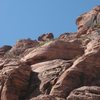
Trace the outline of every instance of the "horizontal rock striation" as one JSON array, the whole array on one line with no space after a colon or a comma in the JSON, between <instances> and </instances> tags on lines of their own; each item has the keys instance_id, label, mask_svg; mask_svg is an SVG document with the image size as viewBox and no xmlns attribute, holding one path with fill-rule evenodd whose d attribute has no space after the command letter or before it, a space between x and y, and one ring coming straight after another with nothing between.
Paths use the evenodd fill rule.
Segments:
<instances>
[{"instance_id":1,"label":"horizontal rock striation","mask_svg":"<svg viewBox=\"0 0 100 100\"><path fill-rule=\"evenodd\" d=\"M66 33L61 34L58 38L54 39L54 37L53 33L49 33L39 36L38 40L24 39L18 41L15 45L11 47L6 45L0 48L0 100L100 100L100 6L96 6L96 7L92 9L92 10L81 15L77 18L76 23L78 27L78 28L77 32L73 33L66 32Z\"/></svg>"}]
</instances>

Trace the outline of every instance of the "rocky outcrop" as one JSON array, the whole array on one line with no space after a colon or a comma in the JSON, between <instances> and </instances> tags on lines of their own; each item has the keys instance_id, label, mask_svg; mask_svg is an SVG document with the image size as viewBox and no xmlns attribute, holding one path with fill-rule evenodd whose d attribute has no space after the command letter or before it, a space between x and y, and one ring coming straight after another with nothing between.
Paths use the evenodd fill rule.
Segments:
<instances>
[{"instance_id":1,"label":"rocky outcrop","mask_svg":"<svg viewBox=\"0 0 100 100\"><path fill-rule=\"evenodd\" d=\"M84 49L80 46L82 45L77 42L78 41L73 41L67 42L59 40L54 40L56 41L52 41L48 43L47 43L44 45L40 47L35 49L32 51L27 55L20 60L23 62L25 62L29 64L33 64L45 61L57 59L64 59L69 60L73 59L78 56L80 56L84 53Z\"/></svg>"},{"instance_id":2,"label":"rocky outcrop","mask_svg":"<svg viewBox=\"0 0 100 100\"><path fill-rule=\"evenodd\" d=\"M66 100L63 98L61 98L48 95L40 95L40 96L30 99L33 100L43 100L41 99L46 100Z\"/></svg>"},{"instance_id":3,"label":"rocky outcrop","mask_svg":"<svg viewBox=\"0 0 100 100\"><path fill-rule=\"evenodd\" d=\"M65 33L61 34L58 38L61 40L67 41L74 40L76 36L76 33L75 33L69 32L71 33Z\"/></svg>"},{"instance_id":4,"label":"rocky outcrop","mask_svg":"<svg viewBox=\"0 0 100 100\"><path fill-rule=\"evenodd\" d=\"M40 95L40 96L30 99L33 100L66 100L63 98L61 98L48 95Z\"/></svg>"},{"instance_id":5,"label":"rocky outcrop","mask_svg":"<svg viewBox=\"0 0 100 100\"><path fill-rule=\"evenodd\" d=\"M17 41L17 42L12 48L5 56L8 57L14 57L22 55L25 50L31 48L36 47L39 43L35 40L28 39L25 39L21 40Z\"/></svg>"},{"instance_id":6,"label":"rocky outcrop","mask_svg":"<svg viewBox=\"0 0 100 100\"><path fill-rule=\"evenodd\" d=\"M28 65L19 63L18 63L15 65L11 64L5 67L1 70L0 77L0 84L1 82L0 87L1 87L0 90L1 96L1 100L20 100L24 99L27 94L28 87L30 78L31 69Z\"/></svg>"},{"instance_id":7,"label":"rocky outcrop","mask_svg":"<svg viewBox=\"0 0 100 100\"><path fill-rule=\"evenodd\" d=\"M34 72L38 73L38 77L41 83L40 82L39 86L35 87L37 88L38 91L39 90L41 94L49 94L53 86L54 85L61 74L72 65L73 61L69 61L58 59L54 60L53 60L40 63L36 64L35 64L31 66L33 71ZM33 94L37 93L36 92L36 91L35 92L33 87L34 87L35 84L33 80L33 86L31 86L31 90L33 88L32 92L33 91L32 95Z\"/></svg>"},{"instance_id":8,"label":"rocky outcrop","mask_svg":"<svg viewBox=\"0 0 100 100\"><path fill-rule=\"evenodd\" d=\"M76 22L76 23L78 26L78 33L79 31L78 36L79 36L83 34L86 34L88 30L93 29L91 30L95 30L100 29L100 6L96 6L98 7L93 8L90 12L82 14L83 15L79 16Z\"/></svg>"},{"instance_id":9,"label":"rocky outcrop","mask_svg":"<svg viewBox=\"0 0 100 100\"><path fill-rule=\"evenodd\" d=\"M38 37L38 41L46 41L54 39L54 37L53 33L48 33L46 34L42 34L42 35Z\"/></svg>"},{"instance_id":10,"label":"rocky outcrop","mask_svg":"<svg viewBox=\"0 0 100 100\"><path fill-rule=\"evenodd\" d=\"M99 76L100 68L100 58L99 60L100 54L100 44L99 46L100 41L99 41L100 39L100 37L97 41L97 39L90 42L87 46L86 52L82 57L78 58L70 68L63 73L55 85L52 89L51 94L54 95L62 97L67 97L71 91L75 88L80 87L78 86L91 85L89 86L93 85L100 86L100 74ZM61 90L61 91L58 90L62 89Z\"/></svg>"},{"instance_id":11,"label":"rocky outcrop","mask_svg":"<svg viewBox=\"0 0 100 100\"><path fill-rule=\"evenodd\" d=\"M11 49L13 47L6 45L0 48L0 57L3 57L5 53Z\"/></svg>"},{"instance_id":12,"label":"rocky outcrop","mask_svg":"<svg viewBox=\"0 0 100 100\"><path fill-rule=\"evenodd\" d=\"M13 47L9 46L5 46L1 48L0 49L0 100L43 100L41 99L48 100L100 100L100 6L97 6L90 11L81 15L77 20L76 22L78 26L78 31L72 34L73 33L65 33L61 35L56 39L54 39L53 33L49 33L41 35L38 39L38 41L36 41L29 39L24 39L17 42Z\"/></svg>"},{"instance_id":13,"label":"rocky outcrop","mask_svg":"<svg viewBox=\"0 0 100 100\"><path fill-rule=\"evenodd\" d=\"M72 66L73 67L71 67L62 74L61 76L58 80L54 87L52 89L50 94L53 95L66 98L72 90L81 86L87 85L89 86L93 85L96 86L100 86L100 74L99 76L100 68L99 66L100 62L98 57L96 61L94 58L99 54L92 54L90 55L84 56L76 60Z\"/></svg>"},{"instance_id":14,"label":"rocky outcrop","mask_svg":"<svg viewBox=\"0 0 100 100\"><path fill-rule=\"evenodd\" d=\"M100 100L100 87L94 86L85 86L80 88L79 88L72 91L71 93L67 98L67 100Z\"/></svg>"}]
</instances>

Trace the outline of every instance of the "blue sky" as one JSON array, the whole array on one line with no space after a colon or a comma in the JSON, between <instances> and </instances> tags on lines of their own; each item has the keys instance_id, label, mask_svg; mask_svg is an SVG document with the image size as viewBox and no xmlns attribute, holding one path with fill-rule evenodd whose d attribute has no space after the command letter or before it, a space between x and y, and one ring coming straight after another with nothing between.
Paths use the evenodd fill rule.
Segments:
<instances>
[{"instance_id":1,"label":"blue sky","mask_svg":"<svg viewBox=\"0 0 100 100\"><path fill-rule=\"evenodd\" d=\"M65 32L72 32L77 31L77 26L76 28L75 22L76 18L81 14L87 11L88 11L97 5L100 5L100 0L0 0L0 46L7 44L10 45L14 45L16 41L20 39L27 38L37 39L38 36L43 33L53 32L55 36L56 37Z\"/></svg>"}]
</instances>

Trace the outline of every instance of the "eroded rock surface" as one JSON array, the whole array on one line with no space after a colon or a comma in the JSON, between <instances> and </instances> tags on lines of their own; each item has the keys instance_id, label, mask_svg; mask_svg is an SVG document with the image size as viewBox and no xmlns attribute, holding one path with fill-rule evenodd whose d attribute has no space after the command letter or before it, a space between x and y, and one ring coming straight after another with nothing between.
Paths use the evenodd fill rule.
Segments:
<instances>
[{"instance_id":1,"label":"eroded rock surface","mask_svg":"<svg viewBox=\"0 0 100 100\"><path fill-rule=\"evenodd\" d=\"M30 99L31 100L66 100L63 98L61 98L48 95L40 95L40 96Z\"/></svg>"},{"instance_id":2,"label":"eroded rock surface","mask_svg":"<svg viewBox=\"0 0 100 100\"><path fill-rule=\"evenodd\" d=\"M54 40L56 41L52 41L48 43L47 43L44 45L40 47L35 49L32 51L27 55L23 58L21 60L22 62L26 62L30 64L33 64L49 60L60 59L64 59L69 60L73 59L78 56L81 56L84 52L83 46L82 48L80 43L79 45L77 42L78 41L63 42L65 41L59 40Z\"/></svg>"},{"instance_id":3,"label":"eroded rock surface","mask_svg":"<svg viewBox=\"0 0 100 100\"><path fill-rule=\"evenodd\" d=\"M38 73L38 77L41 83L40 82L39 87L36 87L40 89L38 90L43 94L49 94L53 86L54 85L61 74L72 65L73 61L69 61L58 59L54 60L53 60L40 63L32 65L32 69L34 73L35 72ZM33 80L33 84L34 86L34 82ZM37 92L35 91L34 91L35 93Z\"/></svg>"},{"instance_id":4,"label":"eroded rock surface","mask_svg":"<svg viewBox=\"0 0 100 100\"><path fill-rule=\"evenodd\" d=\"M12 48L12 49L5 55L10 58L10 57L14 57L22 55L25 50L36 46L38 45L38 42L35 40L27 39L23 39L18 41L17 42Z\"/></svg>"},{"instance_id":5,"label":"eroded rock surface","mask_svg":"<svg viewBox=\"0 0 100 100\"><path fill-rule=\"evenodd\" d=\"M98 6L94 8L89 12L85 13L78 17L77 22L76 20L76 24L78 25L78 33L79 31L78 35L86 34L86 33L89 29L96 30L100 29L100 6Z\"/></svg>"},{"instance_id":6,"label":"eroded rock surface","mask_svg":"<svg viewBox=\"0 0 100 100\"><path fill-rule=\"evenodd\" d=\"M78 26L78 31L74 33L66 33L62 34L56 39L54 39L53 33L49 33L41 35L38 39L38 41L29 39L24 39L17 42L13 47L9 46L5 46L0 48L0 100L43 100L41 99L48 100L100 100L100 6L97 6L90 11L81 15L77 20L76 22Z\"/></svg>"},{"instance_id":7,"label":"eroded rock surface","mask_svg":"<svg viewBox=\"0 0 100 100\"><path fill-rule=\"evenodd\" d=\"M12 47L7 45L6 45L0 48L0 57L2 58L6 52L10 50Z\"/></svg>"},{"instance_id":8,"label":"eroded rock surface","mask_svg":"<svg viewBox=\"0 0 100 100\"><path fill-rule=\"evenodd\" d=\"M42 35L38 37L38 41L46 41L54 39L54 37L53 33L48 33L46 34L42 34Z\"/></svg>"},{"instance_id":9,"label":"eroded rock surface","mask_svg":"<svg viewBox=\"0 0 100 100\"><path fill-rule=\"evenodd\" d=\"M30 77L31 69L28 65L19 63L15 65L11 64L3 68L0 73L0 81L1 85L0 83L1 87L0 91L1 95L1 100L23 100L25 97L27 93L29 83Z\"/></svg>"},{"instance_id":10,"label":"eroded rock surface","mask_svg":"<svg viewBox=\"0 0 100 100\"><path fill-rule=\"evenodd\" d=\"M67 100L100 100L100 87L94 86L85 86L80 88L79 88L72 91L71 93L67 98Z\"/></svg>"},{"instance_id":11,"label":"eroded rock surface","mask_svg":"<svg viewBox=\"0 0 100 100\"><path fill-rule=\"evenodd\" d=\"M65 97L63 98L67 97L72 90L81 86L88 85L100 86L100 78L99 71L100 73L100 69L99 65L100 67L99 59L96 61L94 58L95 55L96 57L96 54L92 55L83 56L83 57L76 60L72 66L73 67L71 67L62 74L60 78L59 78L57 82L52 89L50 94L53 95L61 97Z\"/></svg>"}]
</instances>

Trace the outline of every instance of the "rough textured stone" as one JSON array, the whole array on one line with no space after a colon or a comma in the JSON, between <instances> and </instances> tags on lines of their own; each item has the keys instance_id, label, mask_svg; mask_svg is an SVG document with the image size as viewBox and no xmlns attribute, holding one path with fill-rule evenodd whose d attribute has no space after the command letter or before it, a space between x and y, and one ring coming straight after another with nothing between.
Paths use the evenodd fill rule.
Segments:
<instances>
[{"instance_id":1,"label":"rough textured stone","mask_svg":"<svg viewBox=\"0 0 100 100\"><path fill-rule=\"evenodd\" d=\"M51 90L51 89L56 82L60 75L67 69L72 65L73 61L69 61L58 59L54 60L53 60L40 63L32 65L32 68L33 72L36 72L38 75L38 81L36 82L34 79L34 74L33 75L33 80L31 88L30 86L33 96L36 94L40 93L45 94L49 94ZM34 90L34 87L35 87L38 88ZM39 93L36 93L36 91L37 89L38 90L37 92ZM37 87L36 87L37 82L38 83Z\"/></svg>"},{"instance_id":2,"label":"rough textured stone","mask_svg":"<svg viewBox=\"0 0 100 100\"><path fill-rule=\"evenodd\" d=\"M0 48L0 57L3 57L5 53L11 49L13 47L6 45Z\"/></svg>"},{"instance_id":3,"label":"rough textured stone","mask_svg":"<svg viewBox=\"0 0 100 100\"><path fill-rule=\"evenodd\" d=\"M14 66L15 65L10 65L2 69L1 74L0 80L1 82L1 100L23 100L25 97L27 93L29 83L30 77L31 69L28 65L19 63L18 65Z\"/></svg>"},{"instance_id":4,"label":"rough textured stone","mask_svg":"<svg viewBox=\"0 0 100 100\"><path fill-rule=\"evenodd\" d=\"M73 90L67 98L66 100L100 100L100 87L94 86L86 86Z\"/></svg>"},{"instance_id":5,"label":"rough textured stone","mask_svg":"<svg viewBox=\"0 0 100 100\"><path fill-rule=\"evenodd\" d=\"M99 60L100 54L100 50L99 50L92 52L88 54L84 55L76 60L70 68L64 72L58 80L54 87L52 89L50 94L53 95L59 96L62 97L67 97L72 90L81 86L88 85L100 86L100 74L99 76L100 70L100 58Z\"/></svg>"},{"instance_id":6,"label":"rough textured stone","mask_svg":"<svg viewBox=\"0 0 100 100\"><path fill-rule=\"evenodd\" d=\"M77 34L75 33L65 33L61 34L58 38L62 40L67 41L74 40Z\"/></svg>"},{"instance_id":7,"label":"rough textured stone","mask_svg":"<svg viewBox=\"0 0 100 100\"><path fill-rule=\"evenodd\" d=\"M86 47L85 54L85 55L91 53L95 52L99 52L100 48L100 37L99 37L97 38L96 38L88 43Z\"/></svg>"},{"instance_id":8,"label":"rough textured stone","mask_svg":"<svg viewBox=\"0 0 100 100\"><path fill-rule=\"evenodd\" d=\"M22 62L26 62L30 64L34 64L40 62L46 61L49 60L60 59L64 59L69 60L74 58L83 54L84 52L83 47L82 49L81 44L78 44L77 41L63 42L65 41L58 40L54 40L56 41L52 41L34 50L27 55L23 58L21 60Z\"/></svg>"},{"instance_id":9,"label":"rough textured stone","mask_svg":"<svg viewBox=\"0 0 100 100\"><path fill-rule=\"evenodd\" d=\"M87 48L84 55L76 60L72 66L73 67L71 67L62 74L58 81L53 88L51 92L52 95L55 95L63 97L69 96L68 95L70 92L71 91L75 88L80 87L78 86L89 85L95 85L100 86L100 74L99 76L100 70L100 66L99 68L100 64L100 38L96 39L92 41L89 44L88 42ZM58 90L62 89L61 90L61 91Z\"/></svg>"},{"instance_id":10,"label":"rough textured stone","mask_svg":"<svg viewBox=\"0 0 100 100\"><path fill-rule=\"evenodd\" d=\"M25 39L21 40L17 41L17 42L8 53L6 56L10 58L10 57L17 56L21 55L26 49L34 47L38 45L38 42L35 40L28 39Z\"/></svg>"},{"instance_id":11,"label":"rough textured stone","mask_svg":"<svg viewBox=\"0 0 100 100\"><path fill-rule=\"evenodd\" d=\"M46 34L42 34L42 35L38 37L38 41L46 41L54 39L54 37L53 33L48 33Z\"/></svg>"},{"instance_id":12,"label":"rough textured stone","mask_svg":"<svg viewBox=\"0 0 100 100\"><path fill-rule=\"evenodd\" d=\"M48 100L100 100L100 6L98 6L94 8L89 12L83 14L77 19L78 31L78 32L71 34L65 33L61 35L58 39L53 39L54 37L52 33L44 34L39 37L39 41L35 41L30 39L24 39L17 42L12 48L9 46L5 46L0 48L0 100L43 100L41 99Z\"/></svg>"},{"instance_id":13,"label":"rough textured stone","mask_svg":"<svg viewBox=\"0 0 100 100\"><path fill-rule=\"evenodd\" d=\"M79 31L78 36L84 34L86 34L87 30L90 28L94 29L97 28L95 29L99 28L100 30L100 6L96 6L98 7L93 8L90 12L82 14L83 15L79 16L76 22L76 23L78 26L78 33Z\"/></svg>"},{"instance_id":14,"label":"rough textured stone","mask_svg":"<svg viewBox=\"0 0 100 100\"><path fill-rule=\"evenodd\" d=\"M40 95L40 96L30 99L31 100L66 100L63 98L61 98L48 95Z\"/></svg>"}]
</instances>

